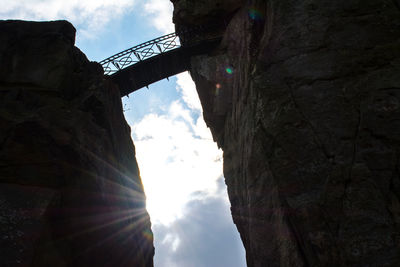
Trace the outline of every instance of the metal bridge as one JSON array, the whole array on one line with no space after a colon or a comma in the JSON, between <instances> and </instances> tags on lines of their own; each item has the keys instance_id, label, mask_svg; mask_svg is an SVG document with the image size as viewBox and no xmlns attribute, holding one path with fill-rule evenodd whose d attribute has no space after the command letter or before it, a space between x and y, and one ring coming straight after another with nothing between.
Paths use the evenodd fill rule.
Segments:
<instances>
[{"instance_id":1,"label":"metal bridge","mask_svg":"<svg viewBox=\"0 0 400 267\"><path fill-rule=\"evenodd\" d=\"M103 67L105 75L109 76L110 79L119 85L121 96L125 96L139 89L162 79L175 75L184 71L189 70L190 64L190 58L195 55L203 54L208 52L219 43L220 37L210 38L206 40L196 41L196 38L193 38L193 31L184 34L179 32L179 36L184 39L191 39L190 43L182 45L177 34L175 33L168 34L135 46L114 55L99 62Z\"/></svg>"}]
</instances>

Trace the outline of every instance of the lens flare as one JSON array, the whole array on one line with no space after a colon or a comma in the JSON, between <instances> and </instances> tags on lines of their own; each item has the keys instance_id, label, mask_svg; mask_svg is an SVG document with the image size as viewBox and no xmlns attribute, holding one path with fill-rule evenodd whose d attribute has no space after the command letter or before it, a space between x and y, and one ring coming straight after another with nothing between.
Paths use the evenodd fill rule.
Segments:
<instances>
[{"instance_id":1,"label":"lens flare","mask_svg":"<svg viewBox=\"0 0 400 267\"><path fill-rule=\"evenodd\" d=\"M233 69L230 67L228 67L224 70L226 70L226 73L231 74L233 74Z\"/></svg>"},{"instance_id":2,"label":"lens flare","mask_svg":"<svg viewBox=\"0 0 400 267\"><path fill-rule=\"evenodd\" d=\"M147 229L142 232L143 236L149 240L153 240L153 233L149 230Z\"/></svg>"},{"instance_id":3,"label":"lens flare","mask_svg":"<svg viewBox=\"0 0 400 267\"><path fill-rule=\"evenodd\" d=\"M215 95L218 96L220 92L221 84L218 83L216 84Z\"/></svg>"},{"instance_id":4,"label":"lens flare","mask_svg":"<svg viewBox=\"0 0 400 267\"><path fill-rule=\"evenodd\" d=\"M254 8L250 8L248 13L250 18L253 20L262 20L264 16L263 16L262 12Z\"/></svg>"}]
</instances>

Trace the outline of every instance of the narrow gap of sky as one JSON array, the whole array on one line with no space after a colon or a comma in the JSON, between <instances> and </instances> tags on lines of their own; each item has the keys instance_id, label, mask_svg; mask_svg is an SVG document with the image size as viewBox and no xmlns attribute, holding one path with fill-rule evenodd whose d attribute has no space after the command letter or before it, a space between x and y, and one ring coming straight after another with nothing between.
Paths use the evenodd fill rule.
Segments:
<instances>
[{"instance_id":1,"label":"narrow gap of sky","mask_svg":"<svg viewBox=\"0 0 400 267\"><path fill-rule=\"evenodd\" d=\"M136 153L147 197L147 206L151 217L156 249L155 267L246 267L244 249L230 214L229 203L222 173L222 151L218 150L209 130L203 121L201 106L193 83L187 72L170 78L169 82L165 80L150 85L148 89L144 88L123 99L125 117L132 129L132 135L136 148ZM133 46L173 31L172 16L172 4L167 0L31 0L1 0L0 19L50 20L65 19L73 23L77 30L76 45L93 61L98 61Z\"/></svg>"}]
</instances>

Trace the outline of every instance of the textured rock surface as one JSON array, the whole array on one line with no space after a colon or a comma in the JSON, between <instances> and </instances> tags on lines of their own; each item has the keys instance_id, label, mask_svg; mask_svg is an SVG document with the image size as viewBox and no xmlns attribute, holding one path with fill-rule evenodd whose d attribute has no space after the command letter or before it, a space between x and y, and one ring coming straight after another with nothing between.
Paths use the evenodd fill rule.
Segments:
<instances>
[{"instance_id":1,"label":"textured rock surface","mask_svg":"<svg viewBox=\"0 0 400 267\"><path fill-rule=\"evenodd\" d=\"M224 171L232 208L232 214L245 246L249 266L400 266L400 190L399 167L400 105L400 10L398 1L363 0L342 0L338 1L318 0L297 1L291 0L252 0L242 5L230 21L219 49L211 54L193 58L191 71L204 109L204 117L215 139L224 150ZM176 22L183 25L194 23L180 12L180 2L198 1L174 1ZM203 5L212 7L215 1L201 1Z\"/></svg>"},{"instance_id":2,"label":"textured rock surface","mask_svg":"<svg viewBox=\"0 0 400 267\"><path fill-rule=\"evenodd\" d=\"M178 25L200 25L207 24L211 22L217 22L224 18L242 6L243 0L213 0L215 1L201 0L196 1L190 0L171 0L174 4L174 10L173 21Z\"/></svg>"},{"instance_id":3,"label":"textured rock surface","mask_svg":"<svg viewBox=\"0 0 400 267\"><path fill-rule=\"evenodd\" d=\"M72 25L64 21L41 23L14 21L0 21L0 248L0 266L152 266L153 249L149 218L145 209L145 199L136 161L134 147L130 137L130 130L123 116L120 96L117 88L103 78L102 66L88 61L84 54L74 47L75 30Z\"/></svg>"}]
</instances>

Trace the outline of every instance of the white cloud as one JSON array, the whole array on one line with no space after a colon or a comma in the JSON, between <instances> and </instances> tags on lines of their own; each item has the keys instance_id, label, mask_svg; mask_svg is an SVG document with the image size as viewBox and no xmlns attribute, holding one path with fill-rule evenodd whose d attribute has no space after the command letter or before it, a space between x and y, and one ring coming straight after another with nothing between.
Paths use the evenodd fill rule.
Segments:
<instances>
[{"instance_id":1,"label":"white cloud","mask_svg":"<svg viewBox=\"0 0 400 267\"><path fill-rule=\"evenodd\" d=\"M236 267L246 266L245 255L244 249L237 231L232 221L229 209L229 204L225 201L227 192L224 184L220 185L220 194L200 200L188 202L183 212L185 214L167 227L163 225L157 225L153 226L155 241L155 266L159 266L178 267L182 266L189 267L219 267L223 266ZM222 181L222 176L219 181Z\"/></svg>"},{"instance_id":2,"label":"white cloud","mask_svg":"<svg viewBox=\"0 0 400 267\"><path fill-rule=\"evenodd\" d=\"M16 19L41 21L46 20L57 20L64 19L70 21L77 29L81 37L93 38L110 23L120 19L125 15L139 10L138 4L140 4L142 13L158 31L166 34L174 31L174 26L172 19L173 6L171 2L167 0L67 0L0 0L1 9L0 10L0 19Z\"/></svg>"},{"instance_id":3,"label":"white cloud","mask_svg":"<svg viewBox=\"0 0 400 267\"><path fill-rule=\"evenodd\" d=\"M169 247L172 251L176 251L180 244L180 239L177 237L178 236L171 233L167 233L161 242L163 244Z\"/></svg>"},{"instance_id":4,"label":"white cloud","mask_svg":"<svg viewBox=\"0 0 400 267\"><path fill-rule=\"evenodd\" d=\"M193 123L193 119L190 114L190 112L187 108L186 110L179 101L173 101L169 108L169 115L170 115L172 119L182 119L188 123L191 124Z\"/></svg>"},{"instance_id":5,"label":"white cloud","mask_svg":"<svg viewBox=\"0 0 400 267\"><path fill-rule=\"evenodd\" d=\"M183 72L185 73L178 74L177 77L177 88L182 94L183 99L188 106L192 109L198 112L201 112L202 108L201 109L201 104L197 93L195 85L193 81L188 72Z\"/></svg>"},{"instance_id":6,"label":"white cloud","mask_svg":"<svg viewBox=\"0 0 400 267\"><path fill-rule=\"evenodd\" d=\"M178 100L170 104L169 110L165 115L149 114L140 121L132 126L134 142L136 147L136 153L147 197L147 207L154 223L168 224L181 216L183 208L188 201L193 198L193 192L202 191L210 195L214 194L217 189L217 179L222 175L221 152L213 141L210 133L201 117L195 121L190 115L190 110L186 109Z\"/></svg>"},{"instance_id":7,"label":"white cloud","mask_svg":"<svg viewBox=\"0 0 400 267\"><path fill-rule=\"evenodd\" d=\"M147 14L152 16L150 20L154 27L162 33L166 34L170 33L174 31L174 25L172 22L173 4L168 0L148 0L144 5L144 10Z\"/></svg>"},{"instance_id":8,"label":"white cloud","mask_svg":"<svg viewBox=\"0 0 400 267\"><path fill-rule=\"evenodd\" d=\"M92 37L112 20L118 19L123 15L131 11L136 2L135 0L54 0L0 0L0 4L2 8L0 11L0 19L12 19L35 20L55 20L64 19L69 21L75 25L83 36Z\"/></svg>"}]
</instances>

